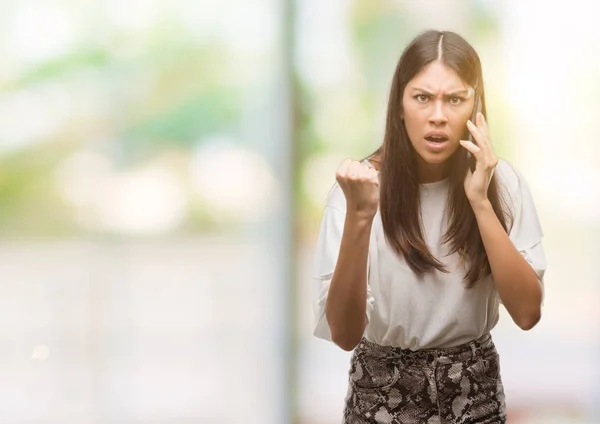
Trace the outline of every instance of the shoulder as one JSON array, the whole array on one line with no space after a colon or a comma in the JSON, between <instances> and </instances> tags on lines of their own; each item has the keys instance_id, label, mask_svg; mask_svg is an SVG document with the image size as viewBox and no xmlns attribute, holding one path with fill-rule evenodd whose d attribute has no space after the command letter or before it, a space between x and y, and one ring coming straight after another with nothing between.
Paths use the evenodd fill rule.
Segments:
<instances>
[{"instance_id":1,"label":"shoulder","mask_svg":"<svg viewBox=\"0 0 600 424\"><path fill-rule=\"evenodd\" d=\"M496 170L497 175L499 175L498 188L504 202L504 207L508 208L511 223L509 233L510 237L518 250L525 251L538 243L543 238L543 231L540 224L535 203L530 188L523 175L514 165L505 160L499 160Z\"/></svg>"},{"instance_id":2,"label":"shoulder","mask_svg":"<svg viewBox=\"0 0 600 424\"><path fill-rule=\"evenodd\" d=\"M499 158L496 168L496 173L502 189L508 194L512 196L518 195L523 190L527 190L527 184L521 172L517 168L516 166L507 160Z\"/></svg>"},{"instance_id":3,"label":"shoulder","mask_svg":"<svg viewBox=\"0 0 600 424\"><path fill-rule=\"evenodd\" d=\"M536 216L536 209L534 200L528 184L522 173L517 168L517 167L508 161L499 159L496 171L498 178L498 187L499 193L505 203L506 207L510 208L513 214L525 214L534 213Z\"/></svg>"}]
</instances>

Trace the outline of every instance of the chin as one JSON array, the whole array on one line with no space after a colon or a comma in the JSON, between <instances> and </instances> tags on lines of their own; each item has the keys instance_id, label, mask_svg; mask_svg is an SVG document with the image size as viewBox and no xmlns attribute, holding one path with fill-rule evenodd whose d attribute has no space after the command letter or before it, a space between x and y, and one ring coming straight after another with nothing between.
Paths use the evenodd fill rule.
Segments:
<instances>
[{"instance_id":1,"label":"chin","mask_svg":"<svg viewBox=\"0 0 600 424\"><path fill-rule=\"evenodd\" d=\"M442 164L450 160L454 155L458 149L457 148L458 146L451 144L444 149L440 151L436 152L430 151L427 147L423 146L423 149L417 151L419 157L426 163L432 165L437 165Z\"/></svg>"},{"instance_id":2,"label":"chin","mask_svg":"<svg viewBox=\"0 0 600 424\"><path fill-rule=\"evenodd\" d=\"M433 165L437 165L442 164L448 161L452 156L450 153L450 155L446 154L431 154L430 152L426 152L423 154L419 154L422 160L428 164Z\"/></svg>"}]
</instances>

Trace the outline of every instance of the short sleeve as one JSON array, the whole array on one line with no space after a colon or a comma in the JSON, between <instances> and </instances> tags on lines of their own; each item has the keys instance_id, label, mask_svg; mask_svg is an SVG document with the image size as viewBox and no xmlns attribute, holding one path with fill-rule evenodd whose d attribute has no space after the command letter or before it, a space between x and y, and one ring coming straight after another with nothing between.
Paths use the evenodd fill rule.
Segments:
<instances>
[{"instance_id":1,"label":"short sleeve","mask_svg":"<svg viewBox=\"0 0 600 424\"><path fill-rule=\"evenodd\" d=\"M330 192L322 219L319 234L315 248L311 273L313 300L313 310L316 323L313 335L331 342L331 335L325 312L325 308L330 285L338 258L345 221L345 199L340 187L336 184ZM367 305L366 310L367 320L369 322L374 302L369 285L367 285Z\"/></svg>"},{"instance_id":2,"label":"short sleeve","mask_svg":"<svg viewBox=\"0 0 600 424\"><path fill-rule=\"evenodd\" d=\"M527 183L524 178L516 168L511 164L501 159L498 165L506 195L505 199L509 206L512 217L512 221L509 225L509 236L516 248L533 268L542 283L546 269L546 262L544 250L542 244L543 232L531 192Z\"/></svg>"}]
</instances>

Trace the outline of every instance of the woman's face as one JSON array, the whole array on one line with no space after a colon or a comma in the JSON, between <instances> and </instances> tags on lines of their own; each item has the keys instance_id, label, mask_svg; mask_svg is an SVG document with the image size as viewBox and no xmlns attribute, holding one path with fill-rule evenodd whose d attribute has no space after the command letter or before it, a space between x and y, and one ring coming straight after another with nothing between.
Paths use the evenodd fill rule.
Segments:
<instances>
[{"instance_id":1,"label":"woman's face","mask_svg":"<svg viewBox=\"0 0 600 424\"><path fill-rule=\"evenodd\" d=\"M457 73L441 62L435 61L428 65L408 83L404 91L403 100L403 117L408 135L412 144L418 155L420 174L425 179L441 179L445 174L444 164L460 146L459 141L466 131L466 122L471 116L474 103L474 90L459 77Z\"/></svg>"}]
</instances>

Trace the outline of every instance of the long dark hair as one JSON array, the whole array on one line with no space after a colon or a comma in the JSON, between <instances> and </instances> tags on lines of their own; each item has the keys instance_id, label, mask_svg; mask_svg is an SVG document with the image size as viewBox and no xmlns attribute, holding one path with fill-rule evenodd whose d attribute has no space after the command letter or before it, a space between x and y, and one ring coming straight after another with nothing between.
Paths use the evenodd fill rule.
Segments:
<instances>
[{"instance_id":1,"label":"long dark hair","mask_svg":"<svg viewBox=\"0 0 600 424\"><path fill-rule=\"evenodd\" d=\"M404 122L400 118L403 114L403 96L406 85L429 63L439 60L452 69L468 84L475 88L475 95L479 96L484 116L486 111L482 72L479 56L472 46L457 33L431 30L418 35L405 49L398 62L392 82L388 105L384 139L381 147L372 155L380 158L380 210L384 232L388 242L397 253L403 257L413 272L419 277L435 269L444 272L448 272L443 264L430 251L423 237L420 207L420 195L416 153L407 133ZM449 226L442 242L450 245L450 254L458 253L466 268L465 284L468 289L492 272L474 214L464 191L464 181L469 165L466 154L460 146L450 159L448 181L450 189L446 211ZM510 214L503 198L499 193L499 183L494 175L488 189L488 198L505 231ZM463 139L468 135L466 129Z\"/></svg>"}]
</instances>

